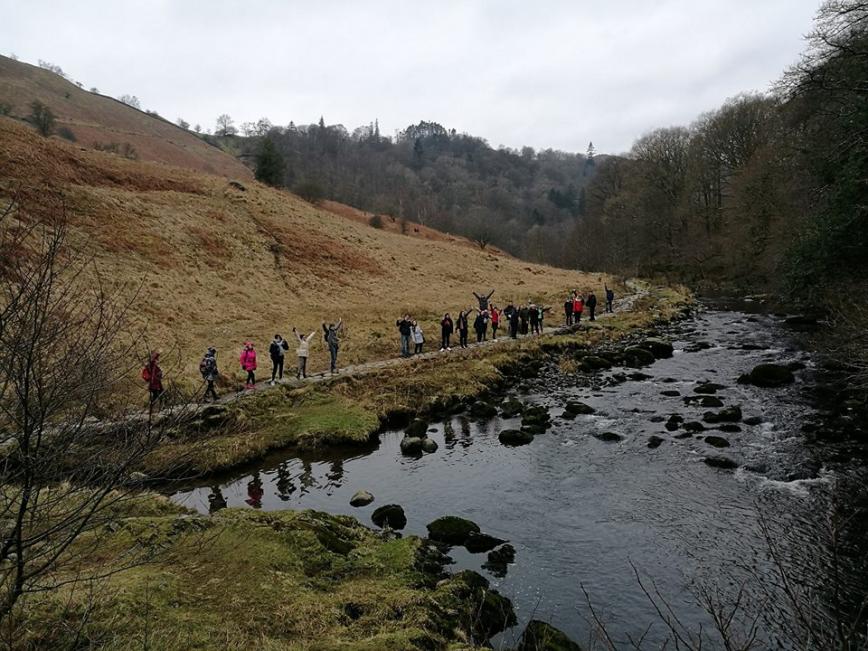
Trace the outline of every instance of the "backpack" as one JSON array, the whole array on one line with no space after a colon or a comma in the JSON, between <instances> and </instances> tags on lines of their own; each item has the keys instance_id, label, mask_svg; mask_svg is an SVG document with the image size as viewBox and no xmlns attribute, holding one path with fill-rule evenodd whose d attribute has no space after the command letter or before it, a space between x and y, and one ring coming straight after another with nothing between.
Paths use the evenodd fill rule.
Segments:
<instances>
[{"instance_id":1,"label":"backpack","mask_svg":"<svg viewBox=\"0 0 868 651\"><path fill-rule=\"evenodd\" d=\"M207 379L209 375L215 374L216 370L216 361L213 357L206 355L201 361L199 366L200 374L202 375L203 379Z\"/></svg>"},{"instance_id":2,"label":"backpack","mask_svg":"<svg viewBox=\"0 0 868 651\"><path fill-rule=\"evenodd\" d=\"M149 382L151 378L151 375L149 366L145 366L144 368L143 366L141 373L141 377L144 381Z\"/></svg>"}]
</instances>

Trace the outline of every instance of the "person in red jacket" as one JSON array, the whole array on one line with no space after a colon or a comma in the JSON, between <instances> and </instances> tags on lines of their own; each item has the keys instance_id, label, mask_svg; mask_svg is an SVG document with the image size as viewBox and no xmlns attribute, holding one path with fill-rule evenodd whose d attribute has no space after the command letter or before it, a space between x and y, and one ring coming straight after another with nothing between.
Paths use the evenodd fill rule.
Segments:
<instances>
[{"instance_id":1,"label":"person in red jacket","mask_svg":"<svg viewBox=\"0 0 868 651\"><path fill-rule=\"evenodd\" d=\"M494 304L490 304L490 316L492 331L492 340L496 340L496 333L499 326L500 316L501 315L500 311Z\"/></svg>"},{"instance_id":2,"label":"person in red jacket","mask_svg":"<svg viewBox=\"0 0 868 651\"><path fill-rule=\"evenodd\" d=\"M582 313L584 309L584 299L580 293L576 292L574 297L573 306L573 315L574 323L578 324L581 320Z\"/></svg>"},{"instance_id":3,"label":"person in red jacket","mask_svg":"<svg viewBox=\"0 0 868 651\"><path fill-rule=\"evenodd\" d=\"M155 351L151 353L148 363L142 370L142 378L147 384L150 395L150 405L152 406L162 398L164 391L162 383L163 372L159 365L160 353Z\"/></svg>"},{"instance_id":4,"label":"person in red jacket","mask_svg":"<svg viewBox=\"0 0 868 651\"><path fill-rule=\"evenodd\" d=\"M239 358L242 370L247 372L246 387L248 389L254 388L255 384L255 371L257 367L256 352L255 352L253 343L248 341L244 345Z\"/></svg>"}]
</instances>

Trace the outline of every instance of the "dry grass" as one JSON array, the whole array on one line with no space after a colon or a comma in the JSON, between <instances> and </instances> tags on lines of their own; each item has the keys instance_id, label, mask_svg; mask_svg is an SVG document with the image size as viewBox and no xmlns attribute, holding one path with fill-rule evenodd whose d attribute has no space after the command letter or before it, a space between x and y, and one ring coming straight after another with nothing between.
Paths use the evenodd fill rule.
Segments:
<instances>
[{"instance_id":1,"label":"dry grass","mask_svg":"<svg viewBox=\"0 0 868 651\"><path fill-rule=\"evenodd\" d=\"M415 315L425 331L429 350L439 336L439 318L475 304L471 292L495 289L494 302L537 300L553 304L555 320L567 288L602 289L603 277L526 263L492 251L483 252L464 243L421 238L380 230L317 208L288 193L250 182L243 191L231 187L221 178L86 150L56 139L44 139L22 124L0 117L0 192L19 187L31 188L26 200L30 210L52 209L60 195L72 211L75 241L92 252L105 277L117 284L132 283L142 287L134 313L150 345L182 353L183 370L172 379L187 383L198 382L197 364L206 346L216 345L222 372L240 374L236 358L244 340L257 342L263 372L268 365L266 345L276 331L290 337L292 325L305 332L319 329L321 320L346 322L339 362L344 365L395 356L398 345L394 320L405 311ZM319 335L312 344L310 370L324 370L328 360Z\"/></svg>"}]
</instances>

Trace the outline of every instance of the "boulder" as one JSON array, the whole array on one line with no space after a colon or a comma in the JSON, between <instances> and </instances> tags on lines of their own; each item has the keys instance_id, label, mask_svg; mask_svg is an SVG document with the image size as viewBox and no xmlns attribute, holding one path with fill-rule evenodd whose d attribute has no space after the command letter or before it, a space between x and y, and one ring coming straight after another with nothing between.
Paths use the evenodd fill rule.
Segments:
<instances>
[{"instance_id":1,"label":"boulder","mask_svg":"<svg viewBox=\"0 0 868 651\"><path fill-rule=\"evenodd\" d=\"M683 424L683 428L688 432L694 433L704 431L705 427L702 423L695 421L690 421Z\"/></svg>"},{"instance_id":2,"label":"boulder","mask_svg":"<svg viewBox=\"0 0 868 651\"><path fill-rule=\"evenodd\" d=\"M407 522L406 516L402 507L396 504L388 504L375 509L371 517L373 523L377 526L382 528L388 525L392 529L400 530L406 526Z\"/></svg>"},{"instance_id":3,"label":"boulder","mask_svg":"<svg viewBox=\"0 0 868 651\"><path fill-rule=\"evenodd\" d=\"M680 392L676 390L663 390L662 392L661 390L661 395L667 397L680 397Z\"/></svg>"},{"instance_id":4,"label":"boulder","mask_svg":"<svg viewBox=\"0 0 868 651\"><path fill-rule=\"evenodd\" d=\"M532 423L530 424L521 426L520 430L533 436L544 434L547 430L550 424L536 423Z\"/></svg>"},{"instance_id":5,"label":"boulder","mask_svg":"<svg viewBox=\"0 0 868 651\"><path fill-rule=\"evenodd\" d=\"M640 382L652 379L653 376L640 372L633 372L628 375L627 378L633 381Z\"/></svg>"},{"instance_id":6,"label":"boulder","mask_svg":"<svg viewBox=\"0 0 868 651\"><path fill-rule=\"evenodd\" d=\"M413 437L405 436L400 443L401 452L406 455L416 455L422 452L423 439L418 437Z\"/></svg>"},{"instance_id":7,"label":"boulder","mask_svg":"<svg viewBox=\"0 0 868 651\"><path fill-rule=\"evenodd\" d=\"M679 433L674 435L673 438L678 439L683 439L690 438L692 437L692 433L688 432L681 432Z\"/></svg>"},{"instance_id":8,"label":"boulder","mask_svg":"<svg viewBox=\"0 0 868 651\"><path fill-rule=\"evenodd\" d=\"M437 442L430 438L426 438L422 440L422 444L421 446L423 451L427 453L432 453L437 451L438 447Z\"/></svg>"},{"instance_id":9,"label":"boulder","mask_svg":"<svg viewBox=\"0 0 868 651\"><path fill-rule=\"evenodd\" d=\"M704 382L699 384L694 388L694 392L698 394L714 394L718 391L726 388L726 386L718 383L710 382Z\"/></svg>"},{"instance_id":10,"label":"boulder","mask_svg":"<svg viewBox=\"0 0 868 651\"><path fill-rule=\"evenodd\" d=\"M731 443L724 438L717 436L711 435L704 438L705 442L710 445L717 448L722 448L729 447Z\"/></svg>"},{"instance_id":11,"label":"boulder","mask_svg":"<svg viewBox=\"0 0 868 651\"><path fill-rule=\"evenodd\" d=\"M699 399L698 403L701 407L706 408L718 408L723 407L724 403L721 399L715 396L708 395L704 395Z\"/></svg>"},{"instance_id":12,"label":"boulder","mask_svg":"<svg viewBox=\"0 0 868 651\"><path fill-rule=\"evenodd\" d=\"M768 363L756 365L750 372L739 377L738 382L741 384L748 384L765 388L773 388L782 386L792 383L794 380L793 372L785 366Z\"/></svg>"},{"instance_id":13,"label":"boulder","mask_svg":"<svg viewBox=\"0 0 868 651\"><path fill-rule=\"evenodd\" d=\"M540 620L531 620L522 634L516 651L582 651L581 647L560 630Z\"/></svg>"},{"instance_id":14,"label":"boulder","mask_svg":"<svg viewBox=\"0 0 868 651\"><path fill-rule=\"evenodd\" d=\"M718 425L717 429L723 432L732 433L737 433L742 431L742 428L738 425L734 423L726 423Z\"/></svg>"},{"instance_id":15,"label":"boulder","mask_svg":"<svg viewBox=\"0 0 868 651\"><path fill-rule=\"evenodd\" d=\"M482 401L476 401L471 406L469 410L470 416L481 419L487 419L492 418L498 414L497 408L489 403Z\"/></svg>"},{"instance_id":16,"label":"boulder","mask_svg":"<svg viewBox=\"0 0 868 651\"><path fill-rule=\"evenodd\" d=\"M230 413L226 405L218 404L212 404L203 408L199 413L199 418L204 429L210 429L218 427L226 423L230 417Z\"/></svg>"},{"instance_id":17,"label":"boulder","mask_svg":"<svg viewBox=\"0 0 868 651\"><path fill-rule=\"evenodd\" d=\"M752 426L761 425L764 421L763 417L757 416L752 416L747 418L744 418L742 422L747 425Z\"/></svg>"},{"instance_id":18,"label":"boulder","mask_svg":"<svg viewBox=\"0 0 868 651\"><path fill-rule=\"evenodd\" d=\"M498 438L503 445L512 446L526 445L532 442L534 437L533 433L524 430L510 429L500 431Z\"/></svg>"},{"instance_id":19,"label":"boulder","mask_svg":"<svg viewBox=\"0 0 868 651\"><path fill-rule=\"evenodd\" d=\"M426 421L419 419L415 419L410 424L405 431L406 436L412 438L424 438L427 436L428 424Z\"/></svg>"},{"instance_id":20,"label":"boulder","mask_svg":"<svg viewBox=\"0 0 868 651\"><path fill-rule=\"evenodd\" d=\"M359 507L368 505L374 501L374 496L367 491L363 490L359 490L351 497L350 501L350 505L354 507Z\"/></svg>"},{"instance_id":21,"label":"boulder","mask_svg":"<svg viewBox=\"0 0 868 651\"><path fill-rule=\"evenodd\" d=\"M684 423L684 419L681 415L673 414L666 422L664 426L669 431L675 431Z\"/></svg>"},{"instance_id":22,"label":"boulder","mask_svg":"<svg viewBox=\"0 0 868 651\"><path fill-rule=\"evenodd\" d=\"M714 468L729 470L735 470L740 465L734 460L728 457L722 456L710 456L704 458L703 462L707 465Z\"/></svg>"},{"instance_id":23,"label":"boulder","mask_svg":"<svg viewBox=\"0 0 868 651\"><path fill-rule=\"evenodd\" d=\"M512 545L507 543L489 553L487 559L489 563L503 563L505 564L514 562L516 553L515 549Z\"/></svg>"},{"instance_id":24,"label":"boulder","mask_svg":"<svg viewBox=\"0 0 868 651\"><path fill-rule=\"evenodd\" d=\"M480 528L473 522L469 520L455 516L443 516L433 521L426 526L428 533L428 537L432 540L452 545L464 545L471 534L481 534Z\"/></svg>"},{"instance_id":25,"label":"boulder","mask_svg":"<svg viewBox=\"0 0 868 651\"><path fill-rule=\"evenodd\" d=\"M649 338L639 344L640 347L649 351L658 359L672 357L674 350L673 345L669 342L660 338Z\"/></svg>"},{"instance_id":26,"label":"boulder","mask_svg":"<svg viewBox=\"0 0 868 651\"><path fill-rule=\"evenodd\" d=\"M655 435L649 437L647 444L647 447L651 449L655 449L661 445L664 441L664 439Z\"/></svg>"},{"instance_id":27,"label":"boulder","mask_svg":"<svg viewBox=\"0 0 868 651\"><path fill-rule=\"evenodd\" d=\"M619 442L623 440L622 436L616 433L612 432L596 432L592 435L599 440L606 442Z\"/></svg>"},{"instance_id":28,"label":"boulder","mask_svg":"<svg viewBox=\"0 0 868 651\"><path fill-rule=\"evenodd\" d=\"M505 543L506 541L487 534L471 532L467 537L463 544L466 549L472 553L481 553L488 552Z\"/></svg>"},{"instance_id":29,"label":"boulder","mask_svg":"<svg viewBox=\"0 0 868 651\"><path fill-rule=\"evenodd\" d=\"M656 359L652 352L643 348L637 346L625 349L624 354L624 359L627 366L636 368L653 364Z\"/></svg>"},{"instance_id":30,"label":"boulder","mask_svg":"<svg viewBox=\"0 0 868 651\"><path fill-rule=\"evenodd\" d=\"M603 370L611 368L612 364L610 361L602 357L591 355L589 355L582 358L580 365L584 371L591 372L599 370Z\"/></svg>"},{"instance_id":31,"label":"boulder","mask_svg":"<svg viewBox=\"0 0 868 651\"><path fill-rule=\"evenodd\" d=\"M666 418L660 415L655 415L648 420L653 423L660 423L664 421L665 419Z\"/></svg>"},{"instance_id":32,"label":"boulder","mask_svg":"<svg viewBox=\"0 0 868 651\"><path fill-rule=\"evenodd\" d=\"M708 423L727 423L739 422L742 417L741 409L738 405L725 408L718 412L705 412L703 416L703 420Z\"/></svg>"},{"instance_id":33,"label":"boulder","mask_svg":"<svg viewBox=\"0 0 868 651\"><path fill-rule=\"evenodd\" d=\"M485 641L518 622L511 602L496 590L491 588L489 582L475 571L463 570L437 585L434 602L455 613L457 621L468 622L470 635L473 640Z\"/></svg>"},{"instance_id":34,"label":"boulder","mask_svg":"<svg viewBox=\"0 0 868 651\"><path fill-rule=\"evenodd\" d=\"M568 401L564 407L565 413L576 415L586 415L595 413L595 409L582 402L576 401Z\"/></svg>"},{"instance_id":35,"label":"boulder","mask_svg":"<svg viewBox=\"0 0 868 651\"><path fill-rule=\"evenodd\" d=\"M525 408L522 402L514 398L512 398L504 402L501 406L501 418L513 418L521 415Z\"/></svg>"}]
</instances>

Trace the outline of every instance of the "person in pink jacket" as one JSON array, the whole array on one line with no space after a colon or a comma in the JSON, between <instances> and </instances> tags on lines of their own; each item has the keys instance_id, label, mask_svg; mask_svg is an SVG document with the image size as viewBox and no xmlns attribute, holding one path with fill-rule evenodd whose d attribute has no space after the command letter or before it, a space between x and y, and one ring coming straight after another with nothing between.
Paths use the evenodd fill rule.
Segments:
<instances>
[{"instance_id":1,"label":"person in pink jacket","mask_svg":"<svg viewBox=\"0 0 868 651\"><path fill-rule=\"evenodd\" d=\"M252 389L255 385L255 371L257 367L256 354L253 343L248 341L244 345L239 358L242 370L247 372L246 389Z\"/></svg>"}]
</instances>

